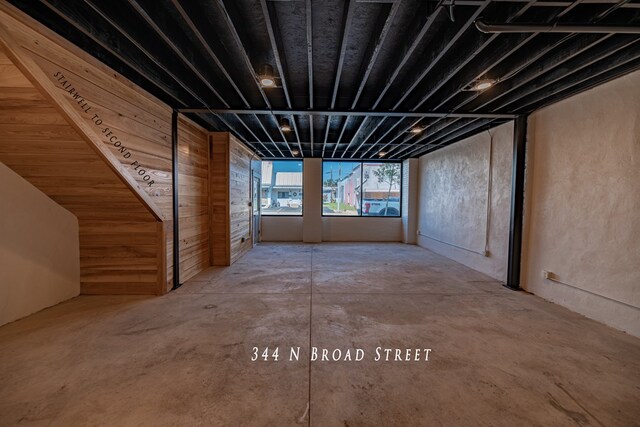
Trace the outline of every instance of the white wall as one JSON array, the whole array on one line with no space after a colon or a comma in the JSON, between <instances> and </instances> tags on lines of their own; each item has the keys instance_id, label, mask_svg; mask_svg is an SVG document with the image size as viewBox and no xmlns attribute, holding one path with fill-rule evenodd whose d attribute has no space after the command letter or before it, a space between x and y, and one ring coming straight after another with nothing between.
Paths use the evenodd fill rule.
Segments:
<instances>
[{"instance_id":1,"label":"white wall","mask_svg":"<svg viewBox=\"0 0 640 427\"><path fill-rule=\"evenodd\" d=\"M303 174L303 241L308 243L321 242L323 238L322 233L322 158L304 159Z\"/></svg>"},{"instance_id":2,"label":"white wall","mask_svg":"<svg viewBox=\"0 0 640 427\"><path fill-rule=\"evenodd\" d=\"M322 217L322 159L314 158L312 159L304 159L303 175L303 217L283 216L262 216L262 230L261 241L266 242L306 242L310 243L319 242L358 242L362 241L377 242L401 242L403 238L402 218L348 217Z\"/></svg>"},{"instance_id":3,"label":"white wall","mask_svg":"<svg viewBox=\"0 0 640 427\"><path fill-rule=\"evenodd\" d=\"M402 218L369 217L322 217L322 241L327 242L402 242Z\"/></svg>"},{"instance_id":4,"label":"white wall","mask_svg":"<svg viewBox=\"0 0 640 427\"><path fill-rule=\"evenodd\" d=\"M636 72L536 112L530 119L529 133L525 235L523 287L529 291L607 324L640 337L640 72ZM563 284L543 279L542 270L552 271Z\"/></svg>"},{"instance_id":5,"label":"white wall","mask_svg":"<svg viewBox=\"0 0 640 427\"><path fill-rule=\"evenodd\" d=\"M499 280L505 281L507 264L511 185L511 171L513 143L513 121L485 132L471 137L450 146L426 155L420 158L418 177L419 187L418 204L418 245L448 257Z\"/></svg>"},{"instance_id":6,"label":"white wall","mask_svg":"<svg viewBox=\"0 0 640 427\"><path fill-rule=\"evenodd\" d=\"M319 239L312 242L402 242L403 240L402 218L353 217L321 217L321 226L317 229L321 232ZM286 216L279 217L275 216L262 216L262 242L304 242L303 233L305 226L302 217Z\"/></svg>"},{"instance_id":7,"label":"white wall","mask_svg":"<svg viewBox=\"0 0 640 427\"><path fill-rule=\"evenodd\" d=\"M80 291L79 243L78 224L75 216L57 204L2 163L0 163L0 325L10 322L78 295Z\"/></svg>"},{"instance_id":8,"label":"white wall","mask_svg":"<svg viewBox=\"0 0 640 427\"><path fill-rule=\"evenodd\" d=\"M418 185L419 159L408 159L403 162L402 215L402 242L410 244L417 244L418 218L417 210L418 200Z\"/></svg>"},{"instance_id":9,"label":"white wall","mask_svg":"<svg viewBox=\"0 0 640 427\"><path fill-rule=\"evenodd\" d=\"M300 216L262 216L261 233L261 241L266 242L303 242L303 218Z\"/></svg>"}]
</instances>

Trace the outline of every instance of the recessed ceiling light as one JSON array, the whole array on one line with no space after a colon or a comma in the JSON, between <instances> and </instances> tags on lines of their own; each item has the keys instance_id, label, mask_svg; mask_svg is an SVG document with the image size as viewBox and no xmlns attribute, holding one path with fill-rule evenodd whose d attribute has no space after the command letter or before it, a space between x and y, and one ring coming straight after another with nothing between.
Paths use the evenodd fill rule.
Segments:
<instances>
[{"instance_id":1,"label":"recessed ceiling light","mask_svg":"<svg viewBox=\"0 0 640 427\"><path fill-rule=\"evenodd\" d=\"M276 87L276 82L274 74L273 67L269 64L264 64L259 68L258 75L257 73L261 86L266 87Z\"/></svg>"},{"instance_id":2,"label":"recessed ceiling light","mask_svg":"<svg viewBox=\"0 0 640 427\"><path fill-rule=\"evenodd\" d=\"M470 90L477 91L482 91L487 89L493 86L496 82L495 80L491 79L480 79L482 80L478 80L471 86Z\"/></svg>"},{"instance_id":3,"label":"recessed ceiling light","mask_svg":"<svg viewBox=\"0 0 640 427\"><path fill-rule=\"evenodd\" d=\"M260 80L260 84L264 87L274 87L275 85L275 80L267 77L262 77Z\"/></svg>"},{"instance_id":4,"label":"recessed ceiling light","mask_svg":"<svg viewBox=\"0 0 640 427\"><path fill-rule=\"evenodd\" d=\"M414 126L410 128L409 132L413 134L417 134L421 133L424 129L423 127L418 126Z\"/></svg>"},{"instance_id":5,"label":"recessed ceiling light","mask_svg":"<svg viewBox=\"0 0 640 427\"><path fill-rule=\"evenodd\" d=\"M291 131L291 126L289 120L285 118L282 118L280 122L280 128L283 132L287 132Z\"/></svg>"},{"instance_id":6,"label":"recessed ceiling light","mask_svg":"<svg viewBox=\"0 0 640 427\"><path fill-rule=\"evenodd\" d=\"M387 153L383 151L381 152L379 152L378 155L380 157L384 157Z\"/></svg>"},{"instance_id":7,"label":"recessed ceiling light","mask_svg":"<svg viewBox=\"0 0 640 427\"><path fill-rule=\"evenodd\" d=\"M295 149L294 149L291 151L294 156L297 156L299 154L299 150Z\"/></svg>"}]
</instances>

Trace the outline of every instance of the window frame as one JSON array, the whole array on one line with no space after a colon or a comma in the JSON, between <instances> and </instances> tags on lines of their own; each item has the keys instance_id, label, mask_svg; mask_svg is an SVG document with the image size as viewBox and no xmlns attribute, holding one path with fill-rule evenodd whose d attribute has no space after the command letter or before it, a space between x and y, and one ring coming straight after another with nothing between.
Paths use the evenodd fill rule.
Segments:
<instances>
[{"instance_id":1,"label":"window frame","mask_svg":"<svg viewBox=\"0 0 640 427\"><path fill-rule=\"evenodd\" d=\"M326 159L322 159L321 197L322 197L324 186L324 163L360 163L360 180L363 181L364 167L364 163L370 163L383 164L388 163L400 165L400 174L399 185L400 189L399 206L399 214L391 216L371 215L362 215L362 207L363 199L360 200L359 213L356 215L344 215L324 214L324 203L321 203L321 216L329 218L402 218L403 210L402 211L404 193L403 195L403 167L404 169L403 161L385 160L346 160Z\"/></svg>"},{"instance_id":2,"label":"window frame","mask_svg":"<svg viewBox=\"0 0 640 427\"><path fill-rule=\"evenodd\" d=\"M261 217L304 217L304 208L305 206L303 198L304 198L304 161L301 159L264 159L260 161L263 162L267 161L274 162L295 162L301 164L302 184L300 192L302 193L301 198L301 213L288 213L284 214L270 213L264 213L264 210L261 206ZM262 189L262 175L261 177L261 191Z\"/></svg>"}]
</instances>

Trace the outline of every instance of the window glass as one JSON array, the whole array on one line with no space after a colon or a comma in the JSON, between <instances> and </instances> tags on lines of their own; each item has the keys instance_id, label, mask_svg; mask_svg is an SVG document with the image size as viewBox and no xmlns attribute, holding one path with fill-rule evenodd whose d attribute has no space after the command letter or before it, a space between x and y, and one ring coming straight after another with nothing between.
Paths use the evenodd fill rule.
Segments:
<instances>
[{"instance_id":1,"label":"window glass","mask_svg":"<svg viewBox=\"0 0 640 427\"><path fill-rule=\"evenodd\" d=\"M358 216L360 207L361 167L361 162L344 162L324 161L323 166L323 214L333 216Z\"/></svg>"},{"instance_id":2,"label":"window glass","mask_svg":"<svg viewBox=\"0 0 640 427\"><path fill-rule=\"evenodd\" d=\"M353 162L323 161L323 216L400 216L401 190L401 163Z\"/></svg>"},{"instance_id":3,"label":"window glass","mask_svg":"<svg viewBox=\"0 0 640 427\"><path fill-rule=\"evenodd\" d=\"M281 160L283 161L262 161L262 168L261 193L261 211L262 215L302 215L302 204L303 166L301 161Z\"/></svg>"},{"instance_id":4,"label":"window glass","mask_svg":"<svg viewBox=\"0 0 640 427\"><path fill-rule=\"evenodd\" d=\"M363 163L363 170L362 201L362 216L400 216L401 169L400 163Z\"/></svg>"}]
</instances>

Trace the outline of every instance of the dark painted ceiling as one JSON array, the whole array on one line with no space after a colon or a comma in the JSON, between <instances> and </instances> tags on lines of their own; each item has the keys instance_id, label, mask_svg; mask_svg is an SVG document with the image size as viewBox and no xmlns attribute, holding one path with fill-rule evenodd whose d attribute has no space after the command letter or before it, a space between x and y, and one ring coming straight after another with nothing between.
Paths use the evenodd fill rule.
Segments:
<instances>
[{"instance_id":1,"label":"dark painted ceiling","mask_svg":"<svg viewBox=\"0 0 640 427\"><path fill-rule=\"evenodd\" d=\"M588 33L481 33L473 23L479 19L493 23L609 25L639 25L640 1L433 0L109 0L9 0L19 8L177 109L201 110L188 114L212 130L229 130L265 157L385 158L400 159L422 155L509 120L509 115L524 114L640 68L640 36L636 34ZM272 65L279 80L278 88L261 88L255 72L264 62ZM473 82L489 77L498 83L484 91L468 91ZM278 124L282 118L289 118L292 130L284 133ZM424 129L419 135L407 132L413 125Z\"/></svg>"}]
</instances>

